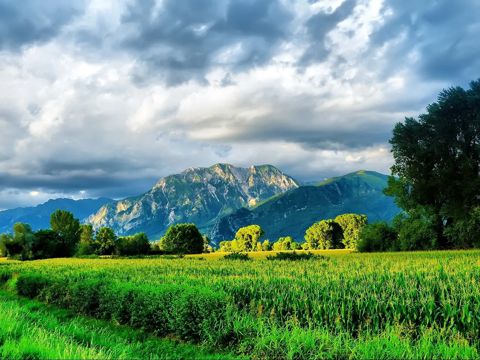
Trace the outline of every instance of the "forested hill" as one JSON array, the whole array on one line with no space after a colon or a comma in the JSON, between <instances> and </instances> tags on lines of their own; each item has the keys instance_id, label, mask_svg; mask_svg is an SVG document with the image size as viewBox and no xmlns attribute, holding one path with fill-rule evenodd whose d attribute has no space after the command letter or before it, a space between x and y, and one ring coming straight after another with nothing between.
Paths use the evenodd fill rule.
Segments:
<instances>
[{"instance_id":1,"label":"forested hill","mask_svg":"<svg viewBox=\"0 0 480 360\"><path fill-rule=\"evenodd\" d=\"M0 211L0 233L10 233L14 224L18 222L29 224L35 232L35 230L46 229L50 227L50 214L57 210L65 210L73 213L76 218L83 220L96 211L105 204L114 201L107 198L75 200L61 198L59 199L53 199L34 207L26 207L18 208L2 211Z\"/></svg>"},{"instance_id":2,"label":"forested hill","mask_svg":"<svg viewBox=\"0 0 480 360\"><path fill-rule=\"evenodd\" d=\"M219 220L210 231L210 237L215 242L233 238L237 229L250 224L257 224L261 226L270 240L275 241L281 236L293 236L295 240L301 241L307 228L315 222L324 219L331 218L344 213L357 213L367 215L370 222L381 221L390 221L399 211L392 198L383 194L383 190L387 185L388 176L373 171L359 171L343 176L332 178L312 186L303 186L273 197L251 209L243 208Z\"/></svg>"}]
</instances>

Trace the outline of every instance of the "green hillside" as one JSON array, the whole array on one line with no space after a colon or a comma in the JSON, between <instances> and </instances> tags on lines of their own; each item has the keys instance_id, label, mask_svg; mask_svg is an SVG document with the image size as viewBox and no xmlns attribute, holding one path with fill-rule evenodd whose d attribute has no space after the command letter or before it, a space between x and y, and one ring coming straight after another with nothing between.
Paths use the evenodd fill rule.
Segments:
<instances>
[{"instance_id":1,"label":"green hillside","mask_svg":"<svg viewBox=\"0 0 480 360\"><path fill-rule=\"evenodd\" d=\"M273 241L282 236L292 235L297 241L302 240L306 229L313 223L322 219L331 218L344 213L360 213L368 216L369 222L382 220L390 221L399 211L392 198L385 196L383 190L387 184L388 176L373 171L359 171L342 176L329 179L312 186L303 186L273 197L265 201L256 207L249 209L243 208L221 219L213 225L210 231L210 235L214 242L232 239L237 229L250 224L257 224L262 226L266 233L266 237Z\"/></svg>"}]
</instances>

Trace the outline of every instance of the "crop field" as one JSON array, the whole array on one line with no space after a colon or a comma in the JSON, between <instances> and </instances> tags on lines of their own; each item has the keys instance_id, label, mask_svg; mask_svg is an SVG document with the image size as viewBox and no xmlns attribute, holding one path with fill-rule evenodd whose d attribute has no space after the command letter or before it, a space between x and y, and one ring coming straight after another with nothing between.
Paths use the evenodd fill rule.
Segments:
<instances>
[{"instance_id":1,"label":"crop field","mask_svg":"<svg viewBox=\"0 0 480 360\"><path fill-rule=\"evenodd\" d=\"M359 254L346 251L316 252L317 257L300 261L266 259L264 255L253 254L251 261L223 260L223 253L179 258L171 257L144 259L55 259L26 262L0 261L0 279L6 295L2 298L2 323L7 322L33 300L18 300L12 293L35 300L35 304L48 304L56 309L64 308L76 316L94 318L100 334L104 334L103 326L121 325L130 331L150 335L149 339L167 338L179 342L179 346L198 346L202 351L223 352L249 358L309 359L316 358L402 359L435 358L479 358L480 347L480 251L421 252L403 253ZM125 358L134 357L126 347L134 345L113 334L110 340L113 357L122 357L121 349L125 346ZM80 341L83 347L77 357L104 358L102 351L110 351L101 347L90 348ZM56 330L58 334L70 339L71 326L63 325ZM39 316L32 324L32 334L45 328ZM5 345L5 327L0 334L0 354ZM49 310L45 308L42 313L49 322ZM202 357L204 353L198 352L192 357Z\"/></svg>"}]
</instances>

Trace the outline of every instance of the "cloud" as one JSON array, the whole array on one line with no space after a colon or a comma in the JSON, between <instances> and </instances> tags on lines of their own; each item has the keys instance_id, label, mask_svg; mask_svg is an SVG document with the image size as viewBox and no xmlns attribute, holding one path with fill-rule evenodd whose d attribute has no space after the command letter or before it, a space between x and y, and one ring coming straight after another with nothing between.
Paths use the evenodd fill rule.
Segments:
<instances>
[{"instance_id":1,"label":"cloud","mask_svg":"<svg viewBox=\"0 0 480 360\"><path fill-rule=\"evenodd\" d=\"M0 208L37 203L49 197L64 196L84 197L95 196L122 197L146 192L158 178L191 167L223 162L246 166L261 163L272 163L301 180L309 181L357 170L361 168L387 172L392 161L388 143L393 125L407 116L417 116L444 87L466 84L478 76L480 53L476 43L480 33L479 6L476 2L460 0L453 6L446 0L418 3L395 0L266 0L262 1L246 0L115 0L35 1L9 2L0 0L0 78L2 89L0 100Z\"/></svg>"},{"instance_id":2,"label":"cloud","mask_svg":"<svg viewBox=\"0 0 480 360\"><path fill-rule=\"evenodd\" d=\"M84 6L84 2L80 0L69 1L55 0L44 1L36 0L26 0L18 1L0 0L0 50L5 50L16 51L23 47L28 46L34 43L43 42L47 41L57 36L64 26L72 21L74 17L80 15Z\"/></svg>"}]
</instances>

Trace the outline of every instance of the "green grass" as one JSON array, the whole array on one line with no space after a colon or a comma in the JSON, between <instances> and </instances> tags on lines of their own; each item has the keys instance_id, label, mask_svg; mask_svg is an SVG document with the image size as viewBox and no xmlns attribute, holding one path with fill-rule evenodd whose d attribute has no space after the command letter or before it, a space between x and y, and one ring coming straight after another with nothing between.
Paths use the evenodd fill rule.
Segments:
<instances>
[{"instance_id":1,"label":"green grass","mask_svg":"<svg viewBox=\"0 0 480 360\"><path fill-rule=\"evenodd\" d=\"M207 350L200 347L165 339L160 339L145 333L128 328L97 320L74 315L70 311L46 305L36 301L21 299L0 290L0 358L5 359L200 359L216 359L235 358L231 355L225 354L210 354Z\"/></svg>"},{"instance_id":2,"label":"green grass","mask_svg":"<svg viewBox=\"0 0 480 360\"><path fill-rule=\"evenodd\" d=\"M479 359L480 341L480 251L461 251L361 254L344 251L313 252L323 256L306 261L266 261L265 256L273 253L248 254L254 261L222 261L224 254L207 254L200 257L136 259L54 259L20 263L7 261L0 262L0 277L8 288L41 301L70 309L75 315L87 315L105 320L102 324L119 323L167 338L181 338L199 346L219 349L255 358L307 359L318 358L388 359L445 358ZM119 343L118 352L125 346L120 340L112 340L111 345ZM58 336L68 334L68 330L60 329ZM95 351L108 351L101 347Z\"/></svg>"}]
</instances>

